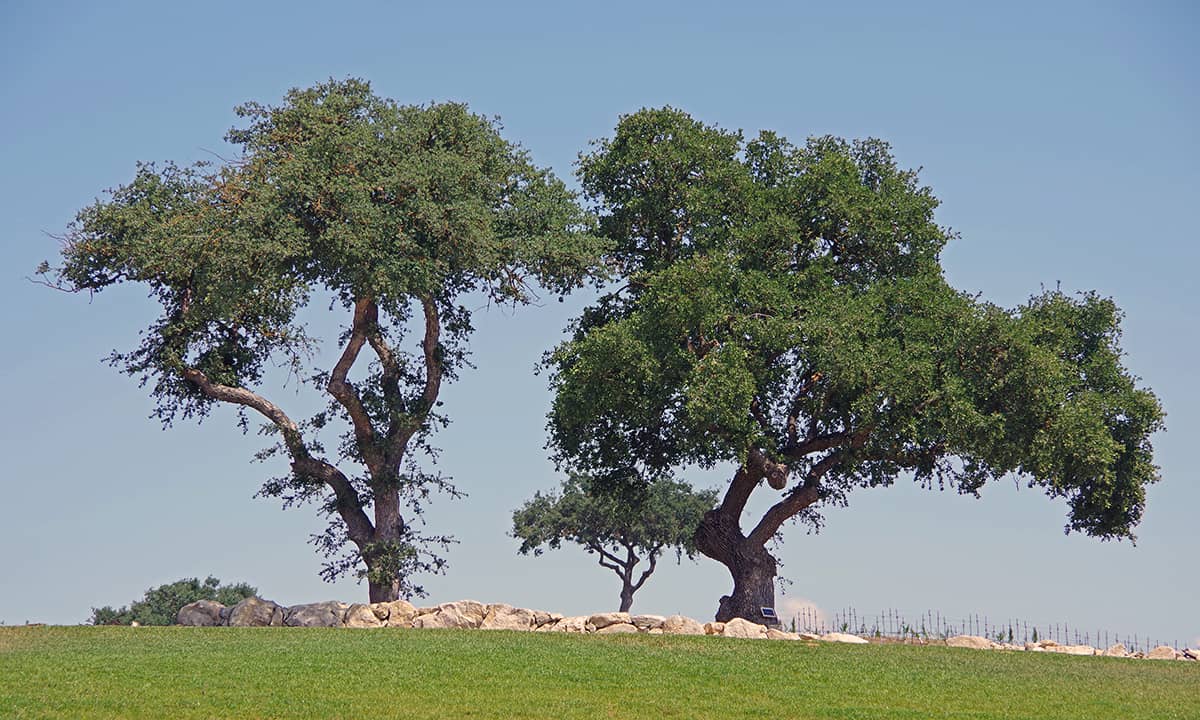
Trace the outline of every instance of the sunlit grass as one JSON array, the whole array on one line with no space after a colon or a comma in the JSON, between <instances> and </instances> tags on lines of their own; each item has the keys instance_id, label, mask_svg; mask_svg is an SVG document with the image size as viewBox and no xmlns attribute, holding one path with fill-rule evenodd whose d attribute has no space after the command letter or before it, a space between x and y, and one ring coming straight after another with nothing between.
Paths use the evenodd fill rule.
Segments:
<instances>
[{"instance_id":1,"label":"sunlit grass","mask_svg":"<svg viewBox=\"0 0 1200 720\"><path fill-rule=\"evenodd\" d=\"M1197 718L1200 714L1200 664L904 646L857 646L670 636L597 636L479 631L236 628L0 627L0 718L386 718L764 718Z\"/></svg>"}]
</instances>

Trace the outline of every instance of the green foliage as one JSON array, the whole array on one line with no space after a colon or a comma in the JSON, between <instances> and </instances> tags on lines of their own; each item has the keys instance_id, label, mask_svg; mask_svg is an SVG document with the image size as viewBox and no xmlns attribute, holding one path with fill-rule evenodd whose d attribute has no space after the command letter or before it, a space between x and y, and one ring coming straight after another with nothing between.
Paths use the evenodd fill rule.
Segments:
<instances>
[{"instance_id":1,"label":"green foliage","mask_svg":"<svg viewBox=\"0 0 1200 720\"><path fill-rule=\"evenodd\" d=\"M576 320L573 337L547 355L555 397L549 418L550 445L561 466L602 479L639 474L652 479L691 464L746 463L753 451L787 467L791 482L764 526L772 536L785 515L819 526L821 504L844 504L854 488L887 485L910 473L920 483L975 495L985 482L1012 473L1069 504L1068 529L1106 539L1129 537L1144 511L1145 486L1159 479L1149 437L1164 426L1160 402L1121 364L1120 312L1112 301L1093 293L1044 292L1017 309L1002 309L947 285L938 254L955 235L935 222L936 199L913 172L898 168L885 142L817 137L798 147L766 131L750 141L668 108L622 116L613 139L600 141L579 163L581 183L601 213L600 228L614 248L609 258L627 280Z\"/></svg>"},{"instance_id":2,"label":"green foliage","mask_svg":"<svg viewBox=\"0 0 1200 720\"><path fill-rule=\"evenodd\" d=\"M664 549L673 547L681 557L685 554L690 558L694 552L692 536L703 514L715 501L715 491L694 491L687 483L663 479L648 484L631 486L623 493L595 488L590 478L573 476L562 484L561 490L555 494L538 493L513 514L513 536L521 540L520 553L539 555L546 549L558 549L564 541L583 546L590 553L602 553L609 550L622 555L627 549L656 556Z\"/></svg>"},{"instance_id":3,"label":"green foliage","mask_svg":"<svg viewBox=\"0 0 1200 720\"><path fill-rule=\"evenodd\" d=\"M235 605L243 599L257 595L257 589L245 583L221 585L217 578L209 576L202 582L195 578L187 578L147 590L142 599L133 602L127 607L116 609L109 606L94 608L89 623L93 625L128 625L135 621L144 626L153 625L174 625L180 608L199 600L213 600L227 606Z\"/></svg>"}]
</instances>

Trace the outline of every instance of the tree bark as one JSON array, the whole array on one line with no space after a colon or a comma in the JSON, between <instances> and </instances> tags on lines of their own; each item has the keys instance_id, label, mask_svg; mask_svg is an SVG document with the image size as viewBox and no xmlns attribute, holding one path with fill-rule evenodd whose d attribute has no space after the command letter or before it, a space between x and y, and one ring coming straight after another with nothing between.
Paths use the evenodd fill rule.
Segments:
<instances>
[{"instance_id":1,"label":"tree bark","mask_svg":"<svg viewBox=\"0 0 1200 720\"><path fill-rule=\"evenodd\" d=\"M737 517L722 507L707 512L695 534L697 549L703 554L723 564L730 572L734 585L732 594L721 597L715 619L721 623L737 617L763 624L761 608L775 606L775 579L777 572L777 561L761 543L750 540L743 534Z\"/></svg>"},{"instance_id":2,"label":"tree bark","mask_svg":"<svg viewBox=\"0 0 1200 720\"><path fill-rule=\"evenodd\" d=\"M620 596L620 601L619 612L628 612L632 606L633 600L634 590L631 583L627 579L624 581Z\"/></svg>"},{"instance_id":3,"label":"tree bark","mask_svg":"<svg viewBox=\"0 0 1200 720\"><path fill-rule=\"evenodd\" d=\"M400 584L398 579L394 579L389 582L379 583L374 581L368 580L369 594L369 602L373 603L384 602L390 602L401 599L399 589Z\"/></svg>"}]
</instances>

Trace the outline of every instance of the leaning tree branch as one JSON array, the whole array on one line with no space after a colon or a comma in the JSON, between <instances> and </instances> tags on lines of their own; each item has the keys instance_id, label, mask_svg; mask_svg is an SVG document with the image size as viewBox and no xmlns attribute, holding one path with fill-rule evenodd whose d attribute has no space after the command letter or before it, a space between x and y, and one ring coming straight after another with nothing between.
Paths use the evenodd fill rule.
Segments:
<instances>
[{"instance_id":1,"label":"leaning tree branch","mask_svg":"<svg viewBox=\"0 0 1200 720\"><path fill-rule=\"evenodd\" d=\"M606 550L599 543L588 546L593 550L599 554L599 565L615 572L619 577L624 578L621 560Z\"/></svg>"},{"instance_id":2,"label":"leaning tree branch","mask_svg":"<svg viewBox=\"0 0 1200 720\"><path fill-rule=\"evenodd\" d=\"M374 526L362 509L361 499L351 483L341 471L326 461L312 457L297 424L279 407L262 396L244 388L228 386L211 382L203 372L194 368L185 368L182 374L184 378L194 384L208 397L214 400L242 406L255 410L272 422L280 431L292 461L293 471L302 476L316 479L326 484L335 494L338 513L346 523L350 538L358 544L369 542L374 534Z\"/></svg>"}]
</instances>

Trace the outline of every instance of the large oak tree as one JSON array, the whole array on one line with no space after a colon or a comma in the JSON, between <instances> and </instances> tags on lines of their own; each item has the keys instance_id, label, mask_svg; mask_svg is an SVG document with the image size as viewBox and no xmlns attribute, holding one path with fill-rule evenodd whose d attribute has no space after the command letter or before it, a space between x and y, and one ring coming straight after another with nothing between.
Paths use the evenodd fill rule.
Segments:
<instances>
[{"instance_id":1,"label":"large oak tree","mask_svg":"<svg viewBox=\"0 0 1200 720\"><path fill-rule=\"evenodd\" d=\"M947 285L938 255L954 235L934 221L937 200L912 172L898 168L885 143L818 137L797 146L768 131L750 140L666 107L623 116L612 139L600 141L580 160L579 179L601 214L601 232L613 245L608 258L625 280L574 322L572 337L547 356L556 395L549 421L551 446L561 464L599 479L654 478L690 465L733 467L721 502L707 512L694 538L700 552L729 568L734 590L720 600L716 618L761 620L760 607L773 607L777 561L767 547L790 520L820 527L822 508L847 503L853 489L890 485L901 477L975 496L987 481L1012 473L1068 504L1068 529L1105 539L1130 538L1143 512L1146 485L1158 479L1149 437L1163 425L1160 403L1122 366L1118 307L1095 293L1042 292L1018 308L1003 309ZM742 517L753 492L773 494L774 502L760 517Z\"/></svg>"},{"instance_id":2,"label":"large oak tree","mask_svg":"<svg viewBox=\"0 0 1200 720\"><path fill-rule=\"evenodd\" d=\"M81 211L66 236L61 267L42 266L51 283L68 290L96 292L123 283L145 284L163 312L143 333L139 347L112 355L113 364L149 385L162 421L205 416L220 402L261 417L280 443L272 451L287 454L291 473L265 483L261 493L293 502L315 499L330 517L329 529L315 540L329 558L322 573L329 580L351 570L368 580L370 601L384 601L421 592L412 575L444 567L435 544L445 536L425 536L414 521L431 489L453 490L444 477L426 469L430 434L447 420L438 408L440 389L466 367L472 316L465 302L527 303L538 284L552 292L566 292L581 283L595 255L587 221L570 191L548 171L534 166L524 151L502 137L498 124L454 103L406 106L375 96L366 82L348 79L291 91L279 107L248 103L237 110L245 122L226 136L242 155L218 166L141 165L133 181ZM329 406L310 417L295 417L263 391L270 363L281 365L326 398ZM324 367L313 366L316 343L306 319L325 306L345 313L336 360ZM329 448L322 446L321 429L340 427L346 431Z\"/></svg>"}]
</instances>

